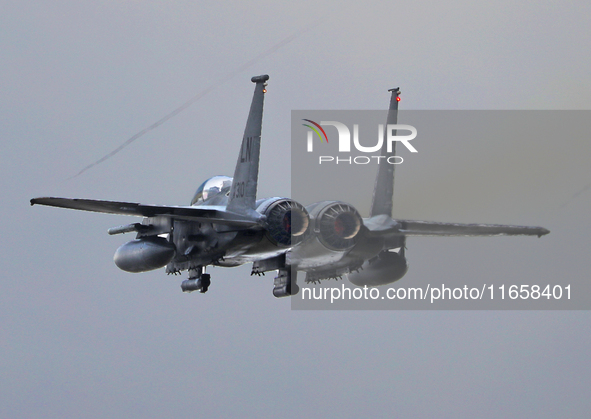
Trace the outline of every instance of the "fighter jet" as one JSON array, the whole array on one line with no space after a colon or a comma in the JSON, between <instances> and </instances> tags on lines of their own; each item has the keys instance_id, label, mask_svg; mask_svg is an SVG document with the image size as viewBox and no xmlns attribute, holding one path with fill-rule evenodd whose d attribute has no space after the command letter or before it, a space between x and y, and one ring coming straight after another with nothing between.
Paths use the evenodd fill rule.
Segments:
<instances>
[{"instance_id":1,"label":"fighter jet","mask_svg":"<svg viewBox=\"0 0 591 419\"><path fill-rule=\"evenodd\" d=\"M211 177L200 185L188 206L160 206L135 203L48 197L31 199L30 203L79 210L143 217L143 221L108 229L108 234L136 233L136 238L118 248L114 256L115 264L124 271L136 273L166 267L166 274L176 274L186 270L189 277L180 284L183 292L199 291L204 294L211 285L210 274L206 273L206 266L233 267L252 262L252 275L277 270L273 291L274 296L283 297L298 294L297 271L306 272L305 282L312 283L345 275L354 285L378 286L396 281L404 276L408 268L405 253L407 236L474 236L527 235L540 236L550 233L546 228L521 226L446 223L392 219L394 177L392 165L380 165L375 184L370 216L364 219L352 205L339 201L324 201L305 206L289 198L277 197L256 200L264 97L269 75L252 77L255 89L233 177L221 176ZM387 124L396 124L400 89L392 89ZM394 155L395 148L387 152L385 145L381 155Z\"/></svg>"}]
</instances>

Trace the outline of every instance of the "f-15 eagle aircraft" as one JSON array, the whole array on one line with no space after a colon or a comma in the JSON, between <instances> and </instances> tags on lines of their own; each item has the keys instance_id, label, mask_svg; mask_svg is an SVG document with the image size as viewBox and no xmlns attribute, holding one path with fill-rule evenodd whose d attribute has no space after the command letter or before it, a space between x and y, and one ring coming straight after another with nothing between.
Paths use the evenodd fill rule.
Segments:
<instances>
[{"instance_id":1,"label":"f-15 eagle aircraft","mask_svg":"<svg viewBox=\"0 0 591 419\"><path fill-rule=\"evenodd\" d=\"M288 198L273 197L256 200L264 96L269 75L261 75L250 79L256 86L233 178L222 176L212 177L199 186L189 206L162 206L133 203L47 197L30 199L31 205L37 204L88 211L144 217L142 222L111 228L108 234L137 233L136 239L119 247L114 256L115 263L121 270L137 273L165 267L167 274L176 274L187 269L189 277L180 284L183 292L199 291L205 293L211 284L210 275L205 272L207 266L233 267L252 262L252 274L261 274L268 271L279 271L274 283L273 294L278 298L297 294L296 271L305 271L307 283L346 275L354 285L376 286L394 282L406 274L405 240L409 236L453 236L544 235L550 232L542 227L444 223L392 219L393 165L379 165L369 219L362 218L352 205L338 201L324 201L305 206ZM392 89L387 124L396 124L400 89ZM395 149L387 152L385 144L381 155L394 155Z\"/></svg>"}]
</instances>

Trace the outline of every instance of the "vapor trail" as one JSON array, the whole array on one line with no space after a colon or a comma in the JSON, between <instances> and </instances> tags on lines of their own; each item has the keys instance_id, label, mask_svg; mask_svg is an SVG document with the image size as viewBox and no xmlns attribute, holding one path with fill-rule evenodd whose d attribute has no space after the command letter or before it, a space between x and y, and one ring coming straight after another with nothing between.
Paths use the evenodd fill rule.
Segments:
<instances>
[{"instance_id":1,"label":"vapor trail","mask_svg":"<svg viewBox=\"0 0 591 419\"><path fill-rule=\"evenodd\" d=\"M562 208L566 207L568 204L574 200L579 196L588 190L591 189L591 183L589 184L588 184L572 196L569 200L564 203L561 207Z\"/></svg>"},{"instance_id":2,"label":"vapor trail","mask_svg":"<svg viewBox=\"0 0 591 419\"><path fill-rule=\"evenodd\" d=\"M307 26L279 42L268 49L242 65L235 70L216 80L203 90L176 109L151 125L137 133L131 137L118 147L98 160L86 166L75 175L67 179L68 180L75 178L91 168L107 160L122 150L136 140L148 132L156 128L183 111L218 86L228 81L244 70L291 42L299 36L315 27L319 25L320 20Z\"/></svg>"}]
</instances>

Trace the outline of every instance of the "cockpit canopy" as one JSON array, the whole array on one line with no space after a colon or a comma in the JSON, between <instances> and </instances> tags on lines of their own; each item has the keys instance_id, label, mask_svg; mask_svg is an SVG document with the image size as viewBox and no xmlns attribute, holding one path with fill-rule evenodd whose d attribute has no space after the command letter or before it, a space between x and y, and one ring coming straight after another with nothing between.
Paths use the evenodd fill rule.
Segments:
<instances>
[{"instance_id":1,"label":"cockpit canopy","mask_svg":"<svg viewBox=\"0 0 591 419\"><path fill-rule=\"evenodd\" d=\"M191 206L204 204L213 205L223 204L229 194L233 179L231 177L223 176L215 176L210 178L201 184L197 190L191 202Z\"/></svg>"}]
</instances>

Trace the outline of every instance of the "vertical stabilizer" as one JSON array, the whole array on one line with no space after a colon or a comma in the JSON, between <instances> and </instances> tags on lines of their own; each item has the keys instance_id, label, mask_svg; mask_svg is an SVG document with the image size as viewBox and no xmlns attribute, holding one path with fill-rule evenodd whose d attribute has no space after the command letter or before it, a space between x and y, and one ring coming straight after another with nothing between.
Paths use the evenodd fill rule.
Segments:
<instances>
[{"instance_id":1,"label":"vertical stabilizer","mask_svg":"<svg viewBox=\"0 0 591 419\"><path fill-rule=\"evenodd\" d=\"M378 171L375 184L371 209L370 213L370 217L384 214L392 217L394 177L394 171L395 165L391 164L379 164ZM397 119L400 88L395 88L388 91L392 92L386 126L390 124L397 124ZM387 153L387 143L385 140L381 152L382 156L390 157L396 155L396 142L392 142L392 148L391 153Z\"/></svg>"},{"instance_id":2,"label":"vertical stabilizer","mask_svg":"<svg viewBox=\"0 0 591 419\"><path fill-rule=\"evenodd\" d=\"M267 75L252 77L251 81L256 84L248 118L236 166L227 209L229 211L242 214L250 214L255 208L259 166L260 149L263 107L266 82L270 77Z\"/></svg>"}]
</instances>

